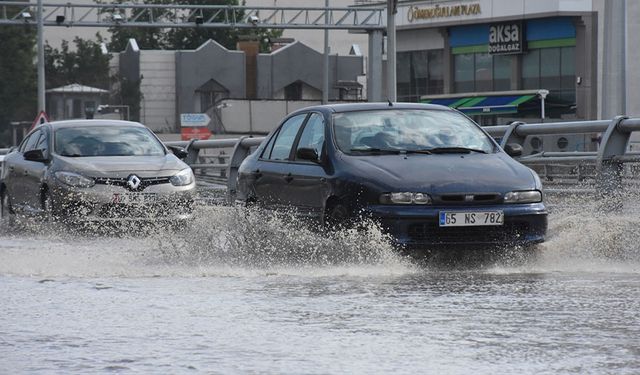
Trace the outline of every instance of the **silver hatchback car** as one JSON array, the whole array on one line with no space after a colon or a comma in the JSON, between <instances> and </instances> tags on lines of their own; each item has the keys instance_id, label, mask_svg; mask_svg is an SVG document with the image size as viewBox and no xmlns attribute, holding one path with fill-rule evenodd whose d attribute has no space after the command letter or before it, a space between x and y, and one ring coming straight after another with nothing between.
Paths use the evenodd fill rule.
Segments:
<instances>
[{"instance_id":1,"label":"silver hatchback car","mask_svg":"<svg viewBox=\"0 0 640 375\"><path fill-rule=\"evenodd\" d=\"M181 222L191 217L196 184L192 169L178 157L185 157L182 150L171 151L145 126L136 122L104 120L74 120L46 123L31 131L16 149L5 156L0 183L0 218L10 222L15 214L30 215L42 214L64 221L99 221L122 220L149 221L156 220Z\"/></svg>"}]
</instances>

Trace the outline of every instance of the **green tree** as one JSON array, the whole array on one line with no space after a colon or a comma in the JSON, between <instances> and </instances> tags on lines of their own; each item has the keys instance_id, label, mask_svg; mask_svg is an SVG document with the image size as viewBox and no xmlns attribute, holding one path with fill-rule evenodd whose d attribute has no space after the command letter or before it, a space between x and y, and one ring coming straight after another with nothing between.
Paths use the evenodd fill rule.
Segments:
<instances>
[{"instance_id":1,"label":"green tree","mask_svg":"<svg viewBox=\"0 0 640 375\"><path fill-rule=\"evenodd\" d=\"M105 89L109 89L110 84L109 75L109 62L111 55L102 53L101 44L104 40L98 32L95 40L86 40L78 37L74 38L75 50L70 50L68 41L62 41L60 50L56 48L52 48L48 43L45 47L45 74L48 88L54 88L74 83L78 83L83 85Z\"/></svg>"},{"instance_id":2,"label":"green tree","mask_svg":"<svg viewBox=\"0 0 640 375\"><path fill-rule=\"evenodd\" d=\"M0 26L0 49L4 56L0 58L0 146L5 147L11 144L11 121L31 121L35 118L37 109L37 87L35 59L36 29L28 26Z\"/></svg>"}]
</instances>

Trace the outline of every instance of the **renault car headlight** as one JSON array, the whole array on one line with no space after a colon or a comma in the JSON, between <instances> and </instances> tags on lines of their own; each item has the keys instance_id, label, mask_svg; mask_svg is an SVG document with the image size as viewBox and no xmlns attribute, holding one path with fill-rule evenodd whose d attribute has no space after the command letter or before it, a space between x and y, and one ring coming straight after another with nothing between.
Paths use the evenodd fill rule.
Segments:
<instances>
[{"instance_id":1,"label":"renault car headlight","mask_svg":"<svg viewBox=\"0 0 640 375\"><path fill-rule=\"evenodd\" d=\"M67 185L74 187L87 188L91 187L95 185L95 181L93 179L85 177L79 174L71 172L61 171L57 171L59 172L55 172L55 177L62 182Z\"/></svg>"},{"instance_id":2,"label":"renault car headlight","mask_svg":"<svg viewBox=\"0 0 640 375\"><path fill-rule=\"evenodd\" d=\"M194 175L190 167L182 170L170 178L170 182L175 186L183 186L190 185L194 180Z\"/></svg>"},{"instance_id":3,"label":"renault car headlight","mask_svg":"<svg viewBox=\"0 0 640 375\"><path fill-rule=\"evenodd\" d=\"M416 204L423 205L431 203L431 199L429 195L424 193L406 192L394 192L390 193L385 193L380 196L380 203L385 204Z\"/></svg>"},{"instance_id":4,"label":"renault car headlight","mask_svg":"<svg viewBox=\"0 0 640 375\"><path fill-rule=\"evenodd\" d=\"M536 189L531 191L515 191L506 193L504 197L504 203L535 203L542 202L542 193Z\"/></svg>"}]
</instances>

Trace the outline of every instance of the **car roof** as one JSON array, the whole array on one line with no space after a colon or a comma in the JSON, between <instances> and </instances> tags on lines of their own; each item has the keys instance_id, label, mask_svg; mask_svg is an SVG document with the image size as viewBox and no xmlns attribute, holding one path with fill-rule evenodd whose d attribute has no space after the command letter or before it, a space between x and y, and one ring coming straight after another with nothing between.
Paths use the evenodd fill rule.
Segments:
<instances>
[{"instance_id":1,"label":"car roof","mask_svg":"<svg viewBox=\"0 0 640 375\"><path fill-rule=\"evenodd\" d=\"M451 108L445 106L419 103L390 102L376 102L372 103L366 102L368 103L348 103L332 104L313 106L301 109L300 111L319 110L317 111L326 110L336 113L370 110L381 110L404 109L440 110L453 111Z\"/></svg>"},{"instance_id":2,"label":"car roof","mask_svg":"<svg viewBox=\"0 0 640 375\"><path fill-rule=\"evenodd\" d=\"M57 129L77 127L93 127L116 126L145 127L145 126L137 122L117 120L97 119L82 119L80 120L69 120L57 121L46 123L50 126L55 130Z\"/></svg>"}]
</instances>

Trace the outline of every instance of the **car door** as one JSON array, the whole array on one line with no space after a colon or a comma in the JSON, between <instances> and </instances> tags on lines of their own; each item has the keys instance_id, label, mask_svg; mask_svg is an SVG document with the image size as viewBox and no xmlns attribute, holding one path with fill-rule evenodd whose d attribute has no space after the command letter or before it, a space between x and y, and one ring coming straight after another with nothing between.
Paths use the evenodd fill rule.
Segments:
<instances>
[{"instance_id":1,"label":"car door","mask_svg":"<svg viewBox=\"0 0 640 375\"><path fill-rule=\"evenodd\" d=\"M290 205L286 189L291 179L290 159L294 142L308 114L304 113L291 117L284 121L277 132L272 136L255 165L255 169L249 172L254 176L253 185L253 189L257 200L269 208L282 208Z\"/></svg>"},{"instance_id":2,"label":"car door","mask_svg":"<svg viewBox=\"0 0 640 375\"><path fill-rule=\"evenodd\" d=\"M29 192L25 182L29 167L30 162L24 159L24 152L35 148L40 138L41 131L37 130L26 137L20 145L18 151L7 156L5 160L5 165L7 175L4 181L13 207L19 210L24 210L28 208Z\"/></svg>"},{"instance_id":3,"label":"car door","mask_svg":"<svg viewBox=\"0 0 640 375\"><path fill-rule=\"evenodd\" d=\"M44 175L48 166L46 161L39 160L41 161L26 160L26 157L22 163L23 167L23 186L25 197L25 203L29 208L31 210L38 210L42 208L41 192ZM38 140L31 145L26 146L25 153L32 150L40 150L45 159L48 159L49 155L49 138L47 130L44 128L40 129Z\"/></svg>"},{"instance_id":4,"label":"car door","mask_svg":"<svg viewBox=\"0 0 640 375\"><path fill-rule=\"evenodd\" d=\"M329 191L325 149L326 131L326 123L323 115L319 113L311 113L305 123L296 146L296 150L293 154L293 159L290 163L291 178L287 187L289 204L295 207L301 215L313 217L320 217ZM313 149L318 159L312 160L300 157L298 150Z\"/></svg>"}]
</instances>

